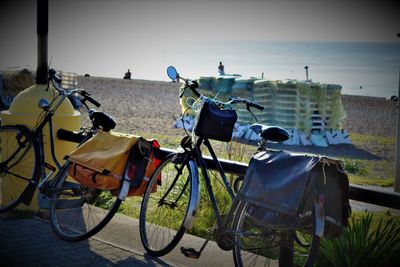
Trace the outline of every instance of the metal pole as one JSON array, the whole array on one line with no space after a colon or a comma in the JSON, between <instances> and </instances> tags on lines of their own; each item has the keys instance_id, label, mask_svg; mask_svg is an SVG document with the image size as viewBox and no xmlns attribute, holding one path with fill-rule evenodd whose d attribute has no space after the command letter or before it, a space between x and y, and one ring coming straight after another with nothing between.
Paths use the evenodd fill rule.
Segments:
<instances>
[{"instance_id":1,"label":"metal pole","mask_svg":"<svg viewBox=\"0 0 400 267\"><path fill-rule=\"evenodd\" d=\"M37 0L37 38L38 36L37 51L38 61L36 77L36 84L47 84L48 62L48 0Z\"/></svg>"},{"instance_id":2,"label":"metal pole","mask_svg":"<svg viewBox=\"0 0 400 267\"><path fill-rule=\"evenodd\" d=\"M307 65L303 68L306 70L306 81L309 81L308 71L309 67Z\"/></svg>"},{"instance_id":3,"label":"metal pole","mask_svg":"<svg viewBox=\"0 0 400 267\"><path fill-rule=\"evenodd\" d=\"M396 143L397 143L396 147L395 164L395 182L394 191L396 192L400 192L400 67L399 69L399 88L397 102L397 128L396 133L397 131L396 139Z\"/></svg>"}]
</instances>

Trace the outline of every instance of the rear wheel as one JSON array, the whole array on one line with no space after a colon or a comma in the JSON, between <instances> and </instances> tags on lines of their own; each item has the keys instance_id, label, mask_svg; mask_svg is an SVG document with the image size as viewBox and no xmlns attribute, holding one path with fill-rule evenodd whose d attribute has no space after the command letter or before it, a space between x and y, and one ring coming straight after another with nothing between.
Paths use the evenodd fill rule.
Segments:
<instances>
[{"instance_id":1,"label":"rear wheel","mask_svg":"<svg viewBox=\"0 0 400 267\"><path fill-rule=\"evenodd\" d=\"M155 171L149 182L148 186L142 201L140 216L140 234L142 243L147 252L151 255L156 257L165 255L174 249L186 231L184 224L186 220L189 208L193 203L192 195L193 177L192 179L193 172L188 161L178 159L178 154L170 154L164 161Z\"/></svg>"},{"instance_id":2,"label":"rear wheel","mask_svg":"<svg viewBox=\"0 0 400 267\"><path fill-rule=\"evenodd\" d=\"M236 266L269 266L274 264L277 266L312 266L314 260L318 250L320 238L314 232L316 219L313 211L310 220L312 219L311 228L307 231L281 230L267 227L261 224L251 217L247 211L248 204L242 202L238 207L233 226L235 234L235 244L233 252L234 260Z\"/></svg>"},{"instance_id":3,"label":"rear wheel","mask_svg":"<svg viewBox=\"0 0 400 267\"><path fill-rule=\"evenodd\" d=\"M92 236L101 230L112 218L117 211L122 201L118 197L122 184L122 179L120 189L114 191L89 188L78 183L68 176L68 169L73 165L68 161L61 171L53 193L49 212L51 225L57 236L66 241L78 241L86 239Z\"/></svg>"},{"instance_id":4,"label":"rear wheel","mask_svg":"<svg viewBox=\"0 0 400 267\"><path fill-rule=\"evenodd\" d=\"M6 212L14 208L22 202L29 204L36 188L36 183L39 178L38 157L38 151L35 144L28 135L25 129L15 126L2 126L0 129L0 185L0 213Z\"/></svg>"}]
</instances>

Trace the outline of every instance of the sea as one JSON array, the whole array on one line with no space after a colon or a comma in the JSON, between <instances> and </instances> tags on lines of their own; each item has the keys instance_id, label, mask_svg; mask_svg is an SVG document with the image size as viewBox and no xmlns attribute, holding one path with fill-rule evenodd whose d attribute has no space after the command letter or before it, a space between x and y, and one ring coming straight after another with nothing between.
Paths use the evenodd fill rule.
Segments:
<instances>
[{"instance_id":1,"label":"sea","mask_svg":"<svg viewBox=\"0 0 400 267\"><path fill-rule=\"evenodd\" d=\"M167 80L165 69L169 65L175 66L182 77L194 79L204 76L218 76L217 70L220 60L225 67L226 74L240 74L243 78L252 77L284 81L288 79L306 80L306 66L308 66L308 78L315 82L333 84L338 84L342 86L342 94L371 96L388 98L399 94L400 74L400 43L322 42L265 41L204 41L200 39L196 41L184 41L165 45L159 53L157 58L151 61L152 70L146 74L135 68L134 76L158 80Z\"/></svg>"}]
</instances>

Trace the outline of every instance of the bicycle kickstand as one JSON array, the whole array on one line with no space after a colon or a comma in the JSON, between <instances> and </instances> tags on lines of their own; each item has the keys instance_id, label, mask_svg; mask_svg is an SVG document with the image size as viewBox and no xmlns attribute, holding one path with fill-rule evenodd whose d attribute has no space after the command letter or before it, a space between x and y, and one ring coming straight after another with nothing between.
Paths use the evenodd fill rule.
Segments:
<instances>
[{"instance_id":1,"label":"bicycle kickstand","mask_svg":"<svg viewBox=\"0 0 400 267\"><path fill-rule=\"evenodd\" d=\"M207 236L207 238L201 247L199 251L197 251L193 248L186 248L182 246L180 249L182 254L187 257L190 258L195 259L199 259L204 249L211 238L212 235L209 233Z\"/></svg>"}]
</instances>

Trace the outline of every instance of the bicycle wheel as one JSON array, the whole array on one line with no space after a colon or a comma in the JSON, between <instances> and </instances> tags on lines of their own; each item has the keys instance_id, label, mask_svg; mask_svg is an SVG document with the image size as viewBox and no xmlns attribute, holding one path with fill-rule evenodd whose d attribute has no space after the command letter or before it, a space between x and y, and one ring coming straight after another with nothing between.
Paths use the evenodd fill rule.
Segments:
<instances>
[{"instance_id":1,"label":"bicycle wheel","mask_svg":"<svg viewBox=\"0 0 400 267\"><path fill-rule=\"evenodd\" d=\"M312 266L314 260L318 250L319 246L320 237L314 233L314 228L316 220L315 215L315 208L310 219L312 222L311 230L302 232L291 230L281 230L267 227L261 224L251 217L247 211L248 203L241 202L238 207L234 220L233 229L235 233L235 245L233 251L233 255L236 266Z\"/></svg>"},{"instance_id":2,"label":"bicycle wheel","mask_svg":"<svg viewBox=\"0 0 400 267\"><path fill-rule=\"evenodd\" d=\"M122 184L122 179L120 189L112 191L89 188L78 183L68 176L68 169L73 165L67 161L59 174L57 180L50 202L49 213L51 225L57 236L66 241L80 241L89 238L101 230L112 218L119 208L122 201L118 197Z\"/></svg>"},{"instance_id":3,"label":"bicycle wheel","mask_svg":"<svg viewBox=\"0 0 400 267\"><path fill-rule=\"evenodd\" d=\"M38 164L39 159L37 154L38 150L36 145L28 135L28 131L21 127L13 126L2 126L0 129L0 140L1 144L0 149L0 213L6 212L14 208L22 202L29 205L36 187L36 183L39 178L39 171Z\"/></svg>"},{"instance_id":4,"label":"bicycle wheel","mask_svg":"<svg viewBox=\"0 0 400 267\"><path fill-rule=\"evenodd\" d=\"M165 160L155 171L148 184L148 186L142 201L140 216L140 235L143 246L150 255L158 257L165 255L171 251L179 242L186 231L188 216L188 210L196 202L193 197L194 193L191 190L196 190L196 186L193 182L193 175L197 175L197 170L192 161L178 160L178 154L171 154Z\"/></svg>"}]
</instances>

